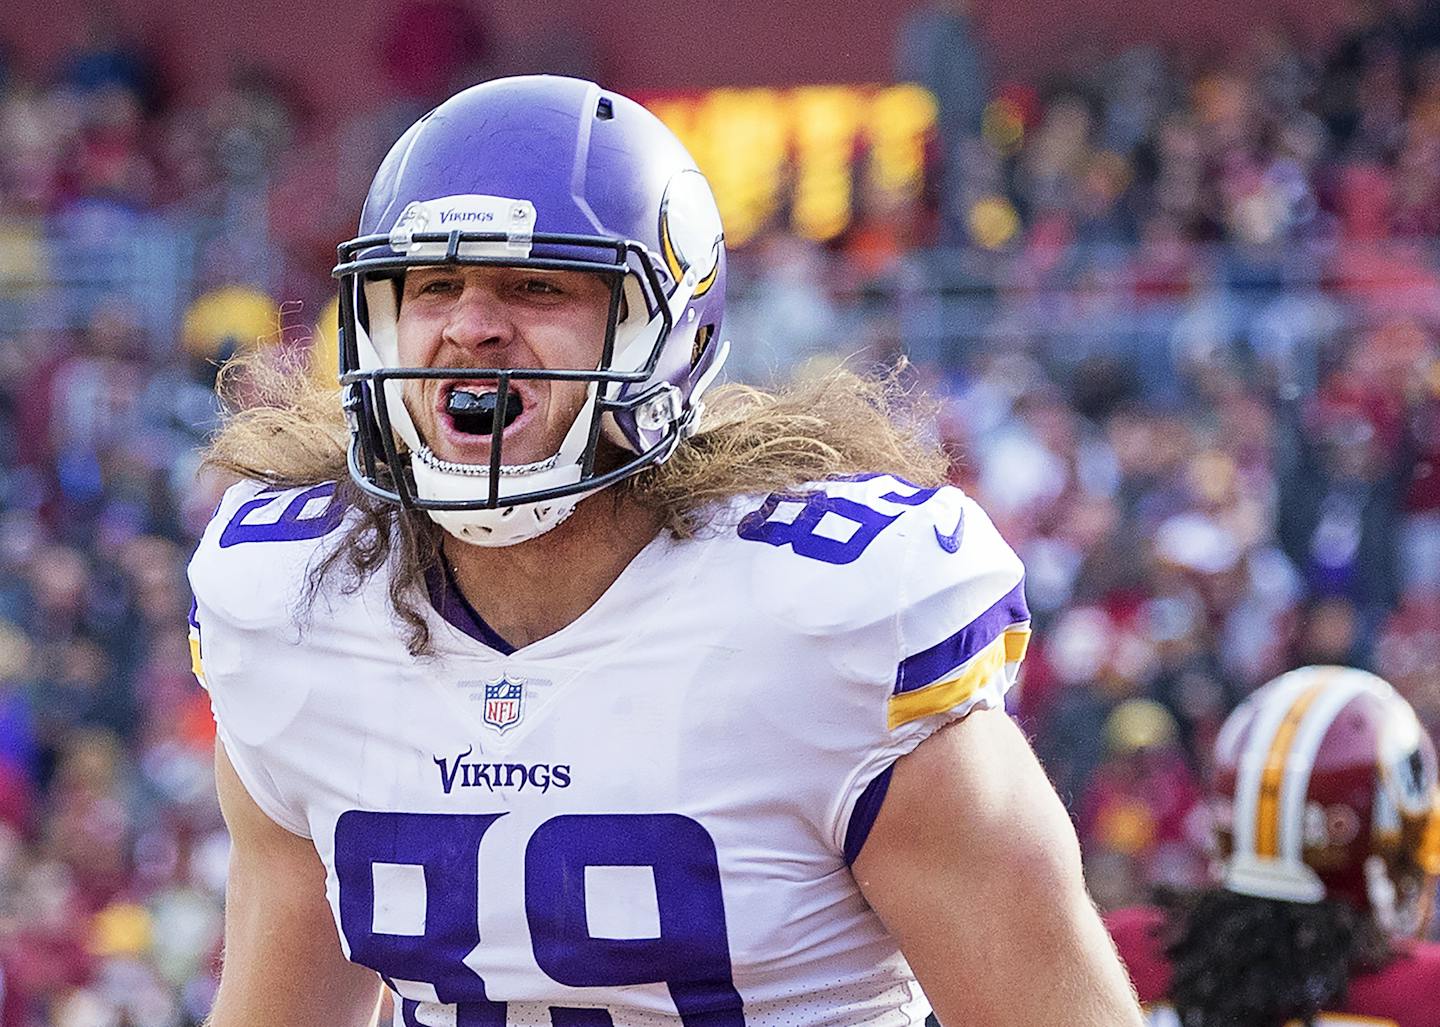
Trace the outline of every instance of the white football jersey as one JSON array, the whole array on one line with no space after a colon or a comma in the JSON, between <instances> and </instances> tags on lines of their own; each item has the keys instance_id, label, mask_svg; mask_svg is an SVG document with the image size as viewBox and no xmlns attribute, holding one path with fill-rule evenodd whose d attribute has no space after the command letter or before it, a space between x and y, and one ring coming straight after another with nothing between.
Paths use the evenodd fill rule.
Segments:
<instances>
[{"instance_id":1,"label":"white football jersey","mask_svg":"<svg viewBox=\"0 0 1440 1027\"><path fill-rule=\"evenodd\" d=\"M345 512L330 507L331 486L279 492L244 483L229 490L191 562L197 673L210 692L220 738L251 797L280 825L312 840L327 869L327 894L346 956L377 971L396 994L396 1024L466 1027L778 1027L918 1024L929 1008L896 944L859 892L850 867L880 806L892 764L943 725L978 706L1001 707L1029 638L1020 562L976 504L955 488L921 489L884 474L819 484L811 493L736 501L707 536L684 542L663 534L642 551L591 609L554 635L514 650L487 630L443 579L431 582L432 658L412 659L391 616L383 572L352 593L330 585L305 613L306 569L338 539Z\"/></svg>"}]
</instances>

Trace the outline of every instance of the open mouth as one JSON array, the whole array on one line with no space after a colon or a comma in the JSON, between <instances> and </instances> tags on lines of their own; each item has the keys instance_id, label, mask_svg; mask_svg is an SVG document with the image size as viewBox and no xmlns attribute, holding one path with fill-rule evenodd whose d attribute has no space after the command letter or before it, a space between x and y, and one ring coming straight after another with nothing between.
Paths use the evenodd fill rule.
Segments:
<instances>
[{"instance_id":1,"label":"open mouth","mask_svg":"<svg viewBox=\"0 0 1440 1027\"><path fill-rule=\"evenodd\" d=\"M508 428L524 413L524 402L519 392L513 389L508 390L503 402L498 390L470 385L456 384L448 389L443 408L456 431L464 435L489 438L495 430L497 417L503 417L502 428Z\"/></svg>"},{"instance_id":2,"label":"open mouth","mask_svg":"<svg viewBox=\"0 0 1440 1027\"><path fill-rule=\"evenodd\" d=\"M511 427L526 420L540 406L535 396L513 388L509 389L503 399L492 383L472 382L453 382L446 385L437 400L440 437L445 440L443 458L428 445L422 444L416 454L418 460L435 470L456 474L473 475L488 474L490 448L497 422L507 438ZM501 473L508 476L531 474L546 470L555 465L558 454L553 454L544 460L501 465Z\"/></svg>"}]
</instances>

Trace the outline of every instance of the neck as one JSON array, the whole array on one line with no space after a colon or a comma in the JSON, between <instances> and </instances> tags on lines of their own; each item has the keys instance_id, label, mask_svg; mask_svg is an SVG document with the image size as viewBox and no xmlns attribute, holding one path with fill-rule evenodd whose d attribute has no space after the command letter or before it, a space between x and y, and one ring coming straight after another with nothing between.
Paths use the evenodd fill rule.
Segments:
<instances>
[{"instance_id":1,"label":"neck","mask_svg":"<svg viewBox=\"0 0 1440 1027\"><path fill-rule=\"evenodd\" d=\"M446 534L441 547L461 593L484 621L509 643L519 648L563 629L591 607L660 530L660 516L608 488L581 501L569 518L551 531L525 542L505 547L475 547Z\"/></svg>"}]
</instances>

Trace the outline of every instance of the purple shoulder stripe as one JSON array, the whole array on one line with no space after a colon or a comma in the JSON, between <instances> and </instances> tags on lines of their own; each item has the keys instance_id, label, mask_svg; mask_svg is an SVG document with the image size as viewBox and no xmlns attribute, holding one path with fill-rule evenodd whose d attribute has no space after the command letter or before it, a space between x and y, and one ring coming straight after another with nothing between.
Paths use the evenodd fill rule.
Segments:
<instances>
[{"instance_id":1,"label":"purple shoulder stripe","mask_svg":"<svg viewBox=\"0 0 1440 1027\"><path fill-rule=\"evenodd\" d=\"M873 779L857 800L852 812L843 843L844 858L847 865L852 865L860 853L883 803L893 771L893 763Z\"/></svg>"},{"instance_id":2,"label":"purple shoulder stripe","mask_svg":"<svg viewBox=\"0 0 1440 1027\"><path fill-rule=\"evenodd\" d=\"M192 599L187 616L188 624L198 630L200 626L198 619L198 602L192 595Z\"/></svg>"},{"instance_id":3,"label":"purple shoulder stripe","mask_svg":"<svg viewBox=\"0 0 1440 1027\"><path fill-rule=\"evenodd\" d=\"M1013 589L959 631L932 647L904 659L898 668L893 694L897 695L929 685L968 661L1003 633L1011 625L1029 620L1029 613L1024 596L1022 579Z\"/></svg>"}]
</instances>

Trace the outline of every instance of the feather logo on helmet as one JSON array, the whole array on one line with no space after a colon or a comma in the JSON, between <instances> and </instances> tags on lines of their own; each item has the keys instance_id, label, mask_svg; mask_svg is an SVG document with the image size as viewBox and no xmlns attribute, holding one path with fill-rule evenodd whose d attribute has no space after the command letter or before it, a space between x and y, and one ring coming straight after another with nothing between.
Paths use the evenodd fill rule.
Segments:
<instances>
[{"instance_id":1,"label":"feather logo on helmet","mask_svg":"<svg viewBox=\"0 0 1440 1027\"><path fill-rule=\"evenodd\" d=\"M704 295L716 281L723 238L723 230L712 192L703 175L695 170L682 170L668 182L660 208L660 237L664 262L678 283L688 274L693 275L696 282L693 296L697 298Z\"/></svg>"}]
</instances>

